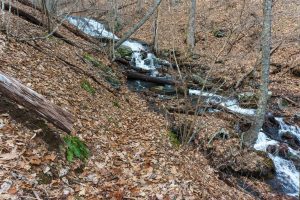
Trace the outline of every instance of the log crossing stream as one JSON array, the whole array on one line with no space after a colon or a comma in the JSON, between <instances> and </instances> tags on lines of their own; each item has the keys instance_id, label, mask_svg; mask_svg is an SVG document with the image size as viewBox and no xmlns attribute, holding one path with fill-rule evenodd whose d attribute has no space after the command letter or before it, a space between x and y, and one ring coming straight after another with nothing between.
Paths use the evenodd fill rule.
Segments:
<instances>
[{"instance_id":1,"label":"log crossing stream","mask_svg":"<svg viewBox=\"0 0 300 200\"><path fill-rule=\"evenodd\" d=\"M274 164L276 176L270 183L276 191L299 198L299 187L300 153L300 128L295 126L290 125L284 122L283 118L273 118L275 131L269 131L266 128L259 133L258 138L254 147L257 150L267 152ZM167 61L161 60L154 55L146 44L135 40L127 40L121 45L131 49L132 53L131 58L129 62L132 67L138 71L142 71L147 73L153 77L158 77L159 75L158 69L165 65L169 64ZM119 40L119 37L107 30L103 24L95 20L82 17L73 17L71 16L66 19L72 24L85 33L93 37ZM207 102L221 105L231 112L232 112L251 117L255 117L255 109L248 109L240 107L238 100L221 96L213 93L190 89L189 91L189 95L205 96ZM138 80L131 82L131 87L134 87L138 90L145 88L148 84ZM170 79L170 76L165 76L164 79Z\"/></svg>"}]
</instances>

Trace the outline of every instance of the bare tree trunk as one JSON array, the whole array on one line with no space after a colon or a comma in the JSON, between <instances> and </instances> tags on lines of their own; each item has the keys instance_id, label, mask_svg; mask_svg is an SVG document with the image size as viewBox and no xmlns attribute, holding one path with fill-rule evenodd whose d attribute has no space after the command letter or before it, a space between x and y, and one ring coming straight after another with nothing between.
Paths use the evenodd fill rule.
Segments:
<instances>
[{"instance_id":1,"label":"bare tree trunk","mask_svg":"<svg viewBox=\"0 0 300 200\"><path fill-rule=\"evenodd\" d=\"M112 0L111 3L111 11L112 9L110 26L113 34L114 36L116 31L117 18L118 4L117 0ZM110 55L111 55L114 61L115 58L115 49L114 45L115 46L116 39L117 38L113 37L112 42L112 47Z\"/></svg>"},{"instance_id":2,"label":"bare tree trunk","mask_svg":"<svg viewBox=\"0 0 300 200\"><path fill-rule=\"evenodd\" d=\"M189 15L189 19L187 35L187 41L188 51L189 53L193 53L194 52L195 42L195 24L196 6L196 0L191 0Z\"/></svg>"},{"instance_id":3,"label":"bare tree trunk","mask_svg":"<svg viewBox=\"0 0 300 200\"><path fill-rule=\"evenodd\" d=\"M150 18L153 14L160 4L162 0L156 0L156 2L150 9L146 15L133 27L116 43L115 48L116 49L123 43L133 34Z\"/></svg>"},{"instance_id":4,"label":"bare tree trunk","mask_svg":"<svg viewBox=\"0 0 300 200\"><path fill-rule=\"evenodd\" d=\"M54 104L47 100L41 95L30 89L19 82L15 79L11 77L0 71L0 92L5 96L31 110L35 112L39 115L47 120L52 123L59 128L68 133L75 133L73 127L73 118L71 114Z\"/></svg>"},{"instance_id":5,"label":"bare tree trunk","mask_svg":"<svg viewBox=\"0 0 300 200\"><path fill-rule=\"evenodd\" d=\"M264 18L262 34L262 63L261 78L260 97L257 112L257 116L255 121L252 127L249 132L245 134L244 140L246 145L250 146L250 145L254 144L257 139L257 136L262 127L263 124L267 106L268 96L269 75L270 61L271 38L272 18L272 0L264 0Z\"/></svg>"},{"instance_id":6,"label":"bare tree trunk","mask_svg":"<svg viewBox=\"0 0 300 200\"><path fill-rule=\"evenodd\" d=\"M145 0L138 0L137 3L137 8L136 6L137 10L136 8L137 13L141 13L143 7L144 1Z\"/></svg>"},{"instance_id":7,"label":"bare tree trunk","mask_svg":"<svg viewBox=\"0 0 300 200\"><path fill-rule=\"evenodd\" d=\"M153 36L152 40L153 50L156 54L158 51L158 20L159 14L159 10L158 8L155 14L155 17L153 25Z\"/></svg>"},{"instance_id":8,"label":"bare tree trunk","mask_svg":"<svg viewBox=\"0 0 300 200\"><path fill-rule=\"evenodd\" d=\"M46 0L42 0L42 7L45 14L47 18L47 25L48 33L51 33L51 19L49 9L47 5L47 4Z\"/></svg>"}]
</instances>

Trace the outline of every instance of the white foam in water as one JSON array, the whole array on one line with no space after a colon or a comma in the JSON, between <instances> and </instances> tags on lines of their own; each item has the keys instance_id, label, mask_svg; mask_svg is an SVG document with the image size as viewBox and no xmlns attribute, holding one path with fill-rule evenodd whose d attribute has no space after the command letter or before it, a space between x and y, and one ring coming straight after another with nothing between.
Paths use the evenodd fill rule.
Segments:
<instances>
[{"instance_id":1,"label":"white foam in water","mask_svg":"<svg viewBox=\"0 0 300 200\"><path fill-rule=\"evenodd\" d=\"M82 31L87 34L94 37L100 37L112 39L115 38L115 39L119 39L117 36L110 32L106 30L104 25L100 23L95 20L86 18L70 16L66 18L68 19L68 21Z\"/></svg>"},{"instance_id":2,"label":"white foam in water","mask_svg":"<svg viewBox=\"0 0 300 200\"><path fill-rule=\"evenodd\" d=\"M296 169L295 166L292 161L288 160L286 160L278 156L269 155L269 156L273 161L275 167L276 175L277 179L281 182L287 194L291 196L299 196L299 177L300 179L299 173Z\"/></svg>"},{"instance_id":3,"label":"white foam in water","mask_svg":"<svg viewBox=\"0 0 300 200\"><path fill-rule=\"evenodd\" d=\"M300 176L293 162L289 160L284 159L278 156L275 156L269 153L268 152L268 156L272 159L275 167L276 177L283 187L287 195L298 197L299 197L299 189L300 185L299 184ZM270 145L278 145L279 143L280 142L270 139L265 133L261 132L258 134L258 138L254 146L255 149L257 150L266 152L267 147ZM300 152L289 148L289 153L291 153L298 156ZM286 124L282 121L285 125L285 128L291 129Z\"/></svg>"},{"instance_id":4,"label":"white foam in water","mask_svg":"<svg viewBox=\"0 0 300 200\"><path fill-rule=\"evenodd\" d=\"M266 152L266 150L269 145L275 145L279 143L279 142L276 141L271 139L268 137L267 137L265 133L261 132L258 135L257 141L256 142L254 146L255 149L257 150Z\"/></svg>"},{"instance_id":5,"label":"white foam in water","mask_svg":"<svg viewBox=\"0 0 300 200\"><path fill-rule=\"evenodd\" d=\"M153 64L152 60L150 60L150 64L146 64L145 62L148 58L149 60L149 54L148 54L146 59L142 59L142 57L141 53L137 52L134 52L132 56L132 60L134 63L135 67L140 69L148 71L155 70L156 68Z\"/></svg>"},{"instance_id":6,"label":"white foam in water","mask_svg":"<svg viewBox=\"0 0 300 200\"><path fill-rule=\"evenodd\" d=\"M104 25L99 22L95 20L82 17L78 17L70 16L71 17L67 17L68 21L79 29L83 31L85 33L93 37L97 37L104 38L120 40L117 36L110 32L106 30ZM146 59L143 59L142 56L141 52L147 50L142 44L136 41L128 40L121 44L128 47L134 52L132 56L132 60L135 65L134 67L137 68L141 69L145 71L152 71L156 70L156 65L155 67L154 61L156 58L153 53L148 53ZM154 74L158 74L156 73L151 73Z\"/></svg>"},{"instance_id":7,"label":"white foam in water","mask_svg":"<svg viewBox=\"0 0 300 200\"><path fill-rule=\"evenodd\" d=\"M145 47L141 44L135 41L125 41L122 45L126 46L130 48L131 48L131 50L135 52L139 52L144 50L145 52Z\"/></svg>"},{"instance_id":8,"label":"white foam in water","mask_svg":"<svg viewBox=\"0 0 300 200\"><path fill-rule=\"evenodd\" d=\"M243 108L238 105L238 101L233 99L227 99L219 95L218 95L211 93L204 92L200 90L196 90L190 89L189 92L190 95L199 95L204 97L208 97L207 102L207 103L212 102L217 104L219 103L220 105L225 107L231 111L237 113L244 115L251 116L255 115L256 110L254 109L247 109Z\"/></svg>"},{"instance_id":9,"label":"white foam in water","mask_svg":"<svg viewBox=\"0 0 300 200\"><path fill-rule=\"evenodd\" d=\"M300 141L300 128L296 126L289 125L284 122L283 118L276 118L276 119L279 123L280 127L279 134L281 135L286 132L288 132L293 135L296 136L299 141Z\"/></svg>"}]
</instances>

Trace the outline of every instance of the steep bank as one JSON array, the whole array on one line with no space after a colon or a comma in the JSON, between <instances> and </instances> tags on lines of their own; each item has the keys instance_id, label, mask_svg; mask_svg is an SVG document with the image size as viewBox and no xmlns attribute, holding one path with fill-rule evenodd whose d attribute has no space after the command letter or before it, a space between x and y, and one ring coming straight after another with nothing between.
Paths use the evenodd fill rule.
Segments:
<instances>
[{"instance_id":1,"label":"steep bank","mask_svg":"<svg viewBox=\"0 0 300 200\"><path fill-rule=\"evenodd\" d=\"M0 161L1 169L1 198L54 198L61 199L67 197L93 198L98 199L104 198L127 199L136 198L140 199L151 198L186 198L197 199L201 198L252 199L249 195L223 183L208 164L203 155L192 151L174 149L170 144L164 119L156 114L149 111L145 102L135 94L130 92L123 85L116 96L86 76L76 72L66 63L57 58L62 57L70 63L85 70L91 70L89 66L80 59L77 54L84 55L83 50L67 44L56 38L52 37L46 40L19 42L12 38L8 41L2 32L1 34L1 51L1 70L18 79L28 86L42 94L48 99L68 110L75 115L77 120L75 127L78 136L85 140L91 150L92 156L84 168L77 163L67 163L64 156L58 149L58 130L38 119L31 113L1 98L1 155L7 153L12 156ZM29 38L33 35L42 35L44 30L17 17L11 16L12 24L18 24L18 27L11 26L11 33L16 32L24 38ZM88 81L96 91L93 96L80 87L83 80ZM108 61L95 54L94 56L106 65L111 66ZM68 36L77 42L82 41L68 32Z\"/></svg>"}]
</instances>

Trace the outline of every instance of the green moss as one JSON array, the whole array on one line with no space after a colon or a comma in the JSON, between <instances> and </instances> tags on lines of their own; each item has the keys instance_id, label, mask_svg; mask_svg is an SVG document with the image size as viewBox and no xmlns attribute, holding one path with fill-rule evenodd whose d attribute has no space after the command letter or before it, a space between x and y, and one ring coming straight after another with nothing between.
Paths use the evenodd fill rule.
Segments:
<instances>
[{"instance_id":1,"label":"green moss","mask_svg":"<svg viewBox=\"0 0 300 200\"><path fill-rule=\"evenodd\" d=\"M118 101L116 100L113 101L113 106L118 107L116 108L121 108L121 107Z\"/></svg>"},{"instance_id":2,"label":"green moss","mask_svg":"<svg viewBox=\"0 0 300 200\"><path fill-rule=\"evenodd\" d=\"M83 56L84 59L92 64L93 66L98 67L102 67L103 65L103 63L102 63L95 58L91 55L87 53L86 52Z\"/></svg>"},{"instance_id":3,"label":"green moss","mask_svg":"<svg viewBox=\"0 0 300 200\"><path fill-rule=\"evenodd\" d=\"M177 135L173 131L169 131L168 133L170 142L174 148L175 147L178 148L181 144L179 140Z\"/></svg>"},{"instance_id":4,"label":"green moss","mask_svg":"<svg viewBox=\"0 0 300 200\"><path fill-rule=\"evenodd\" d=\"M93 95L94 95L96 91L95 90L87 80L84 80L83 82L82 80L81 87L89 93Z\"/></svg>"},{"instance_id":5,"label":"green moss","mask_svg":"<svg viewBox=\"0 0 300 200\"><path fill-rule=\"evenodd\" d=\"M125 58L126 57L131 57L133 52L134 51L130 50L132 49L126 46L120 46L116 51L116 55L119 57Z\"/></svg>"}]
</instances>

